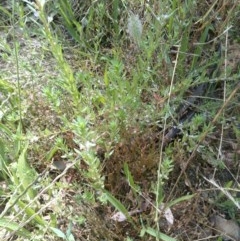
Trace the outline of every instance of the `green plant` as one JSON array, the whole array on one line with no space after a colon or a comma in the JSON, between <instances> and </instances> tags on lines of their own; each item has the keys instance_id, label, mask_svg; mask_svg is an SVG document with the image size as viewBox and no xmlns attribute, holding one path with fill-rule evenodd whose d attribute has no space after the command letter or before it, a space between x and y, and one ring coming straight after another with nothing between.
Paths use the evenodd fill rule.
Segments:
<instances>
[{"instance_id":1,"label":"green plant","mask_svg":"<svg viewBox=\"0 0 240 241\"><path fill-rule=\"evenodd\" d=\"M71 241L75 241L75 239L72 233L71 232L72 227L71 222L68 226L68 228L66 232L67 233L64 233L59 229L51 227L51 230L55 233L57 237L64 239L62 240Z\"/></svg>"},{"instance_id":2,"label":"green plant","mask_svg":"<svg viewBox=\"0 0 240 241\"><path fill-rule=\"evenodd\" d=\"M87 1L61 0L57 1L9 1L0 7L1 29L12 29L7 36L1 35L0 46L1 63L0 84L0 156L1 208L0 223L8 238L16 234L18 240L54 240L60 238L64 240L131 240L140 234L139 238L152 240L201 239L188 230L196 230L191 219L203 214L189 215L188 211L197 206L202 207L199 185L207 192L208 186L202 183L202 177L207 173L206 169L214 167L217 173L227 167L236 181L238 175L235 169L226 165L224 155L234 151L235 164L239 150L231 143L239 141L239 128L238 81L239 69L228 66L228 45L239 40L236 28L239 12L238 1L212 2L190 1L120 1ZM234 195L233 184L228 180L221 180L227 187L216 186L228 198L218 195L214 206L232 217L240 219L234 211L238 204L238 197ZM181 219L173 229L158 225L167 210L178 212L179 206L190 221L184 229L189 231L187 239L180 227ZM178 128L178 135L164 145L164 135L174 127ZM66 163L65 168L53 169L51 164L57 161ZM187 106L184 112L187 122L180 116L179 106ZM206 84L206 95L193 90ZM125 225L108 225L120 221L129 223ZM113 215L111 207L115 208L117 215ZM197 177L191 178L195 170ZM188 116L189 108L193 114ZM196 223L201 229L202 223ZM147 202L149 207L143 207Z\"/></svg>"}]
</instances>

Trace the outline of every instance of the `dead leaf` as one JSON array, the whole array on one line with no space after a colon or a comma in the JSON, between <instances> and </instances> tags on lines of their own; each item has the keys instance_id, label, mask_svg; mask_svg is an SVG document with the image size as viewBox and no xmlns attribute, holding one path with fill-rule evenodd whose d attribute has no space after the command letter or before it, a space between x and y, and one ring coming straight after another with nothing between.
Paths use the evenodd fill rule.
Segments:
<instances>
[{"instance_id":1,"label":"dead leaf","mask_svg":"<svg viewBox=\"0 0 240 241\"><path fill-rule=\"evenodd\" d=\"M238 224L234 221L233 220L229 220L225 219L218 215L213 215L210 219L213 224L215 231L222 234L223 236L223 238L231 238L231 240L238 241L240 241L240 228Z\"/></svg>"},{"instance_id":2,"label":"dead leaf","mask_svg":"<svg viewBox=\"0 0 240 241\"><path fill-rule=\"evenodd\" d=\"M126 215L121 212L118 212L114 214L110 219L111 219L118 222L122 222L127 220L127 219ZM140 213L143 211L141 210L137 210L139 209L128 212L128 215L131 216L135 214Z\"/></svg>"},{"instance_id":3,"label":"dead leaf","mask_svg":"<svg viewBox=\"0 0 240 241\"><path fill-rule=\"evenodd\" d=\"M166 219L168 223L169 227L171 227L173 225L174 221L174 217L170 208L166 208L166 210L164 204L161 204L159 208L161 214L163 211L163 215Z\"/></svg>"}]
</instances>

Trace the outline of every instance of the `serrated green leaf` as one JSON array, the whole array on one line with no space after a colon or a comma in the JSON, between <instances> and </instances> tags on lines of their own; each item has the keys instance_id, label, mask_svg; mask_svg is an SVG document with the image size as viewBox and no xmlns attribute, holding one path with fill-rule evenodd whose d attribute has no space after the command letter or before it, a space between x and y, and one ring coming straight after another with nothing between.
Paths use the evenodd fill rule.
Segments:
<instances>
[{"instance_id":1,"label":"serrated green leaf","mask_svg":"<svg viewBox=\"0 0 240 241\"><path fill-rule=\"evenodd\" d=\"M21 183L23 191L27 188L29 187L29 185L35 181L37 177L37 175L36 171L32 168L30 166L27 161L26 155L28 147L28 144L26 144L26 145L19 157L17 167L17 171L16 173L20 183ZM36 195L36 191L32 188L30 187L27 192L30 198L34 198Z\"/></svg>"}]
</instances>

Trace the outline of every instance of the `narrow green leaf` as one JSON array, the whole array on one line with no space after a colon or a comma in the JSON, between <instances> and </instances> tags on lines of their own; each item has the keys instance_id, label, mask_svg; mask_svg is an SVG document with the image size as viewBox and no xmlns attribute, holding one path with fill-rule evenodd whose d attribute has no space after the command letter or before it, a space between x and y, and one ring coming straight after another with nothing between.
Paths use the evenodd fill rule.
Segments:
<instances>
[{"instance_id":1,"label":"narrow green leaf","mask_svg":"<svg viewBox=\"0 0 240 241\"><path fill-rule=\"evenodd\" d=\"M75 239L73 235L74 234L70 234L68 237L68 241L75 241Z\"/></svg>"},{"instance_id":2,"label":"narrow green leaf","mask_svg":"<svg viewBox=\"0 0 240 241\"><path fill-rule=\"evenodd\" d=\"M56 228L52 227L49 228L59 237L64 239L65 241L66 239L66 235L60 230Z\"/></svg>"},{"instance_id":3,"label":"narrow green leaf","mask_svg":"<svg viewBox=\"0 0 240 241\"><path fill-rule=\"evenodd\" d=\"M109 191L104 190L105 196L106 194L107 199L115 208L126 216L129 221L131 217L130 216L128 213L127 209L125 208L123 204L108 192Z\"/></svg>"},{"instance_id":4,"label":"narrow green leaf","mask_svg":"<svg viewBox=\"0 0 240 241\"><path fill-rule=\"evenodd\" d=\"M59 147L55 145L54 145L47 154L46 156L46 160L49 161L51 160L54 155L59 149Z\"/></svg>"},{"instance_id":5,"label":"narrow green leaf","mask_svg":"<svg viewBox=\"0 0 240 241\"><path fill-rule=\"evenodd\" d=\"M10 129L5 126L4 124L0 123L0 130L6 133L8 137L8 138L12 138L13 134L10 130Z\"/></svg>"},{"instance_id":6,"label":"narrow green leaf","mask_svg":"<svg viewBox=\"0 0 240 241\"><path fill-rule=\"evenodd\" d=\"M0 155L2 159L2 160L6 160L5 153L5 147L4 143L0 140ZM0 163L0 168L1 170L1 166L2 166Z\"/></svg>"},{"instance_id":7,"label":"narrow green leaf","mask_svg":"<svg viewBox=\"0 0 240 241\"><path fill-rule=\"evenodd\" d=\"M104 83L107 88L109 85L108 71L106 70L105 69L104 76Z\"/></svg>"},{"instance_id":8,"label":"narrow green leaf","mask_svg":"<svg viewBox=\"0 0 240 241\"><path fill-rule=\"evenodd\" d=\"M45 226L46 225L46 221L45 223L44 219L41 218L40 215L37 214L37 216L35 210L31 209L33 208L27 207L26 207L27 205L23 202L19 200L18 203L22 210L23 208L24 210L24 211L27 215L29 218L33 216L34 216L33 220L37 223L42 226Z\"/></svg>"},{"instance_id":9,"label":"narrow green leaf","mask_svg":"<svg viewBox=\"0 0 240 241\"><path fill-rule=\"evenodd\" d=\"M16 234L20 236L27 237L25 238L29 238L31 237L31 233L27 230L23 228L19 227L21 226L15 222L11 221L6 218L0 218L0 227L3 228L4 228L10 231L16 231Z\"/></svg>"},{"instance_id":10,"label":"narrow green leaf","mask_svg":"<svg viewBox=\"0 0 240 241\"><path fill-rule=\"evenodd\" d=\"M81 24L76 20L72 7L69 1L65 0L60 0L59 5L60 3L60 13L63 19L63 22L66 28L70 34L76 41L80 43L82 42L80 36L82 28Z\"/></svg>"},{"instance_id":11,"label":"narrow green leaf","mask_svg":"<svg viewBox=\"0 0 240 241\"><path fill-rule=\"evenodd\" d=\"M3 178L6 180L9 178L7 177L11 175L10 174L7 167L8 163L8 160L5 153L5 147L4 143L0 140L0 179Z\"/></svg>"},{"instance_id":12,"label":"narrow green leaf","mask_svg":"<svg viewBox=\"0 0 240 241\"><path fill-rule=\"evenodd\" d=\"M194 197L196 195L194 194L190 195L183 196L172 201L168 204L167 203L166 207L170 207L180 202L188 200Z\"/></svg>"},{"instance_id":13,"label":"narrow green leaf","mask_svg":"<svg viewBox=\"0 0 240 241\"><path fill-rule=\"evenodd\" d=\"M178 75L182 77L186 75L185 71L186 71L184 67L185 65L185 61L187 57L186 53L188 52L189 44L190 33L191 29L191 25L189 23L186 27L185 31L183 33L181 41L181 46L179 52L178 63L178 67L177 72L178 70Z\"/></svg>"},{"instance_id":14,"label":"narrow green leaf","mask_svg":"<svg viewBox=\"0 0 240 241\"><path fill-rule=\"evenodd\" d=\"M209 30L210 30L210 26L208 24L207 26L202 33L198 42L199 44L196 48L194 54L194 56L192 61L191 72L195 69L198 62L198 60L201 56L203 49L204 51L203 45L200 44L203 43L206 41ZM198 65L197 67L199 67Z\"/></svg>"},{"instance_id":15,"label":"narrow green leaf","mask_svg":"<svg viewBox=\"0 0 240 241\"><path fill-rule=\"evenodd\" d=\"M135 183L132 175L126 162L124 164L124 173L127 179L129 184L133 191L135 195L135 197L140 188Z\"/></svg>"},{"instance_id":16,"label":"narrow green leaf","mask_svg":"<svg viewBox=\"0 0 240 241\"><path fill-rule=\"evenodd\" d=\"M70 237L72 230L72 223L70 220L70 222L67 229L66 234L67 237Z\"/></svg>"},{"instance_id":17,"label":"narrow green leaf","mask_svg":"<svg viewBox=\"0 0 240 241\"><path fill-rule=\"evenodd\" d=\"M154 237L160 239L164 241L177 241L176 239L172 238L165 234L157 231L158 230L153 229L149 227L145 229L145 232Z\"/></svg>"},{"instance_id":18,"label":"narrow green leaf","mask_svg":"<svg viewBox=\"0 0 240 241\"><path fill-rule=\"evenodd\" d=\"M22 144L22 137L23 139L22 130L22 126L20 121L19 124L17 128L16 134L15 135L14 146L13 150L14 148L14 156L17 157L18 157L19 154L21 150Z\"/></svg>"}]
</instances>

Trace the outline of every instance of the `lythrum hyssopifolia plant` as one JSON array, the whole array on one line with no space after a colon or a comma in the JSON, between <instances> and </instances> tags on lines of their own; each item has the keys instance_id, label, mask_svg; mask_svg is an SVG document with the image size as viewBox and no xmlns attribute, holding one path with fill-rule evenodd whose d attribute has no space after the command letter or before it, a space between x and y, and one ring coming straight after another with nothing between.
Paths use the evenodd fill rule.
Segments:
<instances>
[{"instance_id":1,"label":"lythrum hyssopifolia plant","mask_svg":"<svg viewBox=\"0 0 240 241\"><path fill-rule=\"evenodd\" d=\"M0 157L1 205L0 227L6 231L7 238L11 240L11 235L16 235L19 240L52 240L59 238L66 240L80 240L86 237L90 240L109 239L133 240L139 233L142 240L149 239L171 241L178 239L174 224L169 229L160 223L167 210L174 211L170 221L174 221L174 213L179 211L172 207L183 201L189 201L194 195L194 188L187 187L188 196L185 189L175 192L180 181L184 188L183 173L188 175L188 169L184 170L182 166L191 164L191 156L197 153L201 164L212 165L210 161L216 158L216 147L203 142L206 136L210 139L216 139L218 119L217 108L222 112L230 102L226 97L222 102L220 90L225 85L225 98L230 90L215 73L209 78L210 67L218 63L219 56L215 55L216 46L212 43L225 35L218 28L229 2L223 3L215 1L207 12L202 7L203 2L193 1L136 1L128 2L120 0L108 1L79 1L62 0L58 1L16 1L22 9L14 8L0 9L10 20L0 22L5 24L12 21L12 34L5 42L1 40L0 45L1 64L8 64L11 58L15 58L14 67L9 68L0 78ZM31 80L36 86L30 89L27 72L20 75L18 69L26 67L19 58L28 44L27 39L22 40L22 36L31 36L29 40L33 49L40 52L41 61L28 50L26 56L31 56ZM190 107L198 114L188 122L178 122L178 106L191 104L191 98L196 98L200 101ZM180 129L179 136L163 148L163 136L173 125ZM220 207L232 217L237 202L228 202L220 196L215 207ZM193 96L192 91L201 83L215 83L208 90L209 96ZM222 123L230 123L232 118L224 119L230 113L239 113L236 100L221 118ZM14 32L18 25L24 30L29 30L18 38ZM64 162L64 168L52 169L55 162ZM37 76L36 66L44 65L44 72ZM129 222L129 225L109 225L109 222ZM217 97L210 91L217 86ZM239 140L238 127L233 131ZM120 214L120 220L116 218L115 211ZM48 69L50 62L56 68ZM37 103L37 109L33 107L32 102ZM33 89L38 91L36 95L32 94ZM218 153L222 154L220 146ZM116 233L122 236L116 238ZM212 16L216 17L212 23ZM216 74L220 68L216 67ZM77 196L80 203L76 203Z\"/></svg>"}]
</instances>

